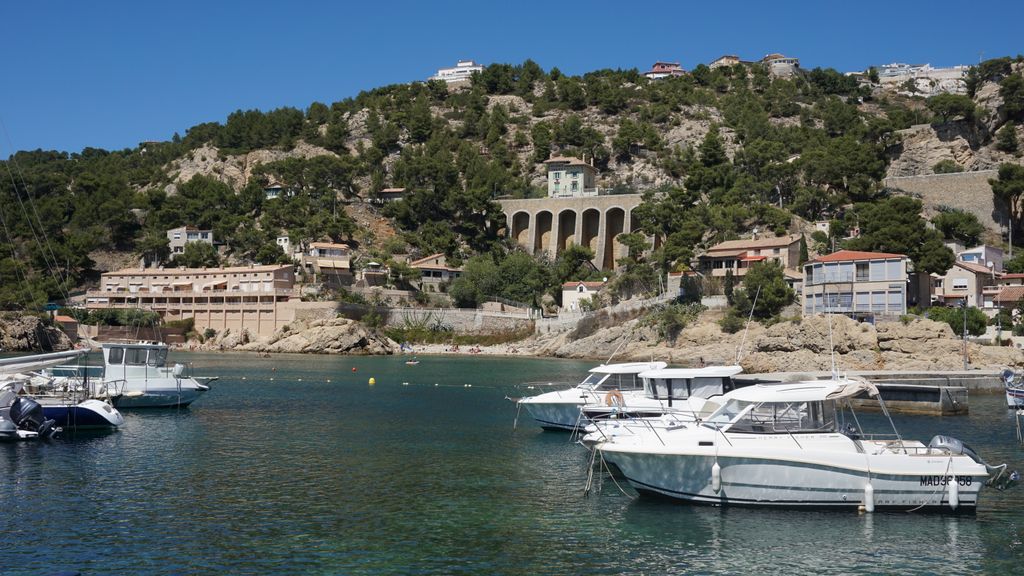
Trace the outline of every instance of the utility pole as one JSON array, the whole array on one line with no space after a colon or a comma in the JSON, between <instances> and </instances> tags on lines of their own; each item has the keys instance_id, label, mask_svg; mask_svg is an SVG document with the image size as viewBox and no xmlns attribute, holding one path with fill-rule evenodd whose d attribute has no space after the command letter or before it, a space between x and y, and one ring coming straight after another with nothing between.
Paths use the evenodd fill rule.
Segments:
<instances>
[{"instance_id":1,"label":"utility pole","mask_svg":"<svg viewBox=\"0 0 1024 576\"><path fill-rule=\"evenodd\" d=\"M967 296L965 295L962 302L963 312L963 367L965 371L968 370L967 340Z\"/></svg>"}]
</instances>

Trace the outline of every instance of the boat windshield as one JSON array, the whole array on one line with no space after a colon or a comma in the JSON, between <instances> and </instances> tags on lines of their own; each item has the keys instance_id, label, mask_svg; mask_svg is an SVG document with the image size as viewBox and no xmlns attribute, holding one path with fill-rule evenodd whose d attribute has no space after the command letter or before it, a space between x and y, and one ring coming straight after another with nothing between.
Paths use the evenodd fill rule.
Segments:
<instances>
[{"instance_id":1,"label":"boat windshield","mask_svg":"<svg viewBox=\"0 0 1024 576\"><path fill-rule=\"evenodd\" d=\"M719 428L730 423L746 411L753 407L750 403L734 400L730 400L722 406L705 420L706 425L713 428Z\"/></svg>"},{"instance_id":2,"label":"boat windshield","mask_svg":"<svg viewBox=\"0 0 1024 576\"><path fill-rule=\"evenodd\" d=\"M643 388L643 383L636 373L610 374L601 373L591 373L580 385L581 388L587 388L593 390L639 390Z\"/></svg>"},{"instance_id":3,"label":"boat windshield","mask_svg":"<svg viewBox=\"0 0 1024 576\"><path fill-rule=\"evenodd\" d=\"M729 428L730 432L761 434L831 432L836 430L836 416L834 402L811 401L813 402L761 403L756 405L734 421Z\"/></svg>"},{"instance_id":4,"label":"boat windshield","mask_svg":"<svg viewBox=\"0 0 1024 576\"><path fill-rule=\"evenodd\" d=\"M584 381L579 384L579 388L585 388L594 389L606 376L605 374L595 373L591 373L586 377Z\"/></svg>"}]
</instances>

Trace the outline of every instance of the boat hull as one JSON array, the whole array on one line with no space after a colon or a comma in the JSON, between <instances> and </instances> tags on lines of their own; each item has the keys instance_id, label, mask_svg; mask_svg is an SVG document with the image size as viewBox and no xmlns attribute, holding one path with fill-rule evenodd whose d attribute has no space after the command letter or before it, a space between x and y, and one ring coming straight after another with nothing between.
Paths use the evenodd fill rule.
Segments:
<instances>
[{"instance_id":1,"label":"boat hull","mask_svg":"<svg viewBox=\"0 0 1024 576\"><path fill-rule=\"evenodd\" d=\"M150 388L144 393L127 393L113 399L114 406L119 409L164 408L186 407L199 398L205 390L184 388L180 390L176 388L168 389L158 389Z\"/></svg>"},{"instance_id":2,"label":"boat hull","mask_svg":"<svg viewBox=\"0 0 1024 576\"><path fill-rule=\"evenodd\" d=\"M1012 387L1007 386L1006 389L1006 395L1008 407L1013 408L1024 408L1024 388Z\"/></svg>"},{"instance_id":3,"label":"boat hull","mask_svg":"<svg viewBox=\"0 0 1024 576\"><path fill-rule=\"evenodd\" d=\"M568 402L524 402L523 404L532 418L543 428L547 430L559 430L572 431L586 424L581 415L581 407L585 404L581 402Z\"/></svg>"},{"instance_id":4,"label":"boat hull","mask_svg":"<svg viewBox=\"0 0 1024 576\"><path fill-rule=\"evenodd\" d=\"M754 456L677 455L611 452L605 451L604 457L617 466L627 480L639 493L707 505L803 508L858 509L866 506L866 493L869 477L865 470L818 463L771 459ZM976 508L978 495L988 476L976 466L961 467L963 474L948 472L950 457L933 459L936 464L896 473L872 473L870 477L874 509L925 510L949 512L970 512ZM950 503L949 482L956 482L959 502L955 509ZM714 491L713 470L716 460L720 468L720 487Z\"/></svg>"},{"instance_id":5,"label":"boat hull","mask_svg":"<svg viewBox=\"0 0 1024 576\"><path fill-rule=\"evenodd\" d=\"M56 426L66 429L99 429L116 428L124 424L124 419L117 409L104 402L97 400L87 400L78 404L43 404L43 413L46 418L54 420Z\"/></svg>"}]
</instances>

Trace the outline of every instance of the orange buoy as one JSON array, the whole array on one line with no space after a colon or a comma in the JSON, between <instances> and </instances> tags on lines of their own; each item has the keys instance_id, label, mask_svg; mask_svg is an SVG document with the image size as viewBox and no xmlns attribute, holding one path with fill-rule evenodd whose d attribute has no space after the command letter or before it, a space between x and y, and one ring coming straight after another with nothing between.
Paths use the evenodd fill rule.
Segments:
<instances>
[{"instance_id":1,"label":"orange buoy","mask_svg":"<svg viewBox=\"0 0 1024 576\"><path fill-rule=\"evenodd\" d=\"M357 369L356 367L352 367L351 371L356 373Z\"/></svg>"}]
</instances>

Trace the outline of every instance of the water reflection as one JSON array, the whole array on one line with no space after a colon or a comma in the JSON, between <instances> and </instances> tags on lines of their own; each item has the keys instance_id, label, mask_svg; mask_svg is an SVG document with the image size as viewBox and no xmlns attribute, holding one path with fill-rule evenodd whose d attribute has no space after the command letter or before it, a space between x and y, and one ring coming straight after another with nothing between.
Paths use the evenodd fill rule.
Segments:
<instances>
[{"instance_id":1,"label":"water reflection","mask_svg":"<svg viewBox=\"0 0 1024 576\"><path fill-rule=\"evenodd\" d=\"M469 358L424 358L418 367L406 367L401 359L280 357L269 359L224 354L193 357L200 373L221 375L213 390L187 410L126 412L126 426L111 434L78 433L55 442L0 445L0 535L0 573L37 574L75 568L92 574L243 573L445 574L458 573L546 574L693 573L969 573L1017 570L1023 557L1024 495L1021 490L983 493L977 518L894 513L859 514L702 507L626 497L607 480L589 497L583 496L588 454L565 434L545 433L523 422L512 431L515 406L503 397L519 381L577 380L590 363ZM896 418L902 433L921 440L943 431L964 439L990 460L1020 461L1013 425L995 397L971 396L971 415L965 418Z\"/></svg>"}]
</instances>

